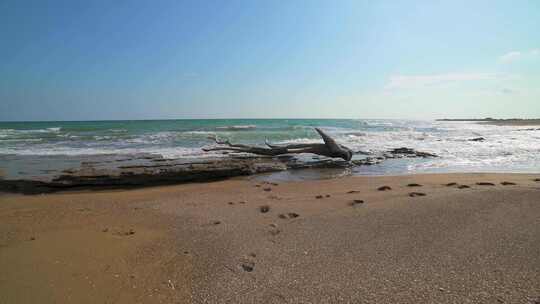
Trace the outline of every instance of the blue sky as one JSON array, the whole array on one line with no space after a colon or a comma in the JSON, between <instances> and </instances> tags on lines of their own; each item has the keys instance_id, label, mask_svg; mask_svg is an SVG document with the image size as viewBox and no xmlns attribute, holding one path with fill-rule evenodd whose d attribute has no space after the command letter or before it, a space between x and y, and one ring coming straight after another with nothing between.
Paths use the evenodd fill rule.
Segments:
<instances>
[{"instance_id":1,"label":"blue sky","mask_svg":"<svg viewBox=\"0 0 540 304\"><path fill-rule=\"evenodd\" d=\"M510 117L540 117L540 1L198 1L2 1L0 6L0 120L70 120L181 118L370 118Z\"/></svg>"}]
</instances>

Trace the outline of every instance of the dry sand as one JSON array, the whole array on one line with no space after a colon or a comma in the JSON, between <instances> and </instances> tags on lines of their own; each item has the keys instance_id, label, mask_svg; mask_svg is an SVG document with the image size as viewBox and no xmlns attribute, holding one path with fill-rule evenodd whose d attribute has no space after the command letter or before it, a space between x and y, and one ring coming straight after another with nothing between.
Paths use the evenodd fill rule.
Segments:
<instances>
[{"instance_id":1,"label":"dry sand","mask_svg":"<svg viewBox=\"0 0 540 304\"><path fill-rule=\"evenodd\" d=\"M264 184L251 180L236 180L122 191L67 193L27 196L7 194L0 196L0 303L539 303L540 299L540 182L534 181L538 176L519 174L441 174L388 177L351 177L329 180ZM380 186L390 186L389 190L379 191ZM501 185L505 180L517 185ZM477 181L495 185L476 185Z\"/></svg>"}]
</instances>

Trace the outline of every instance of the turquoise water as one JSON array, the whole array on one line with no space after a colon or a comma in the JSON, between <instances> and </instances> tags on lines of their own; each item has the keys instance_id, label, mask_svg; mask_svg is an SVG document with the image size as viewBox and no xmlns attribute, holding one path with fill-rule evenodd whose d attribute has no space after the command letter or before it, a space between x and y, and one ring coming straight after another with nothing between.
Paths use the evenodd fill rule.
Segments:
<instances>
[{"instance_id":1,"label":"turquoise water","mask_svg":"<svg viewBox=\"0 0 540 304\"><path fill-rule=\"evenodd\" d=\"M525 127L502 127L463 122L450 122L395 120L296 119L218 119L214 120L157 120L133 121L28 122L0 122L0 169L7 166L7 162L30 157L46 156L54 159L56 163L96 155L149 153L161 155L167 158L197 158L224 155L204 153L200 148L212 144L208 137L212 135L229 139L233 142L252 144L264 144L265 138L276 143L292 143L321 141L313 127L322 127L340 143L354 150L377 154L392 148L407 147L437 154L441 158L407 164L401 170L405 172L418 171L489 171L538 172L540 167L540 130L529 130ZM487 140L481 142L472 142L468 139L481 136Z\"/></svg>"}]
</instances>

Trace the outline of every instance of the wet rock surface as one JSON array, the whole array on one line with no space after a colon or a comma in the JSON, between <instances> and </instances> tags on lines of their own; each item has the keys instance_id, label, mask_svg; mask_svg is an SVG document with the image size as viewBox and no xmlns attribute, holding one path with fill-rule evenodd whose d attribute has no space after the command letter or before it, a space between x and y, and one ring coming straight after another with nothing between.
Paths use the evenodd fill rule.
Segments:
<instances>
[{"instance_id":1,"label":"wet rock surface","mask_svg":"<svg viewBox=\"0 0 540 304\"><path fill-rule=\"evenodd\" d=\"M349 168L359 166L366 166L380 163L387 159L419 157L436 157L436 155L407 148L398 148L386 152L381 155L375 155L360 159L354 159L349 162L338 159L316 157L308 161L295 157L264 157L244 155L231 155L227 157L198 159L167 159L157 155L105 156L100 159L81 162L79 167L43 172L38 175L27 175L11 178L5 174L0 180L0 191L30 194L53 192L67 190L96 189L127 188L194 182L203 182L219 180L233 177L291 170L317 168ZM265 187L264 191L271 191L271 187Z\"/></svg>"}]
</instances>

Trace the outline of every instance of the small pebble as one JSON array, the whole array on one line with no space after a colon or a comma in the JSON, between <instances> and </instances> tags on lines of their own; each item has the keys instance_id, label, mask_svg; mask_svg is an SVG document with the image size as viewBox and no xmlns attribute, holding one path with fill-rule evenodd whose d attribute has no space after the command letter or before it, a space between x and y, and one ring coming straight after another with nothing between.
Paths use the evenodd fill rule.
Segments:
<instances>
[{"instance_id":1,"label":"small pebble","mask_svg":"<svg viewBox=\"0 0 540 304\"><path fill-rule=\"evenodd\" d=\"M270 208L268 205L264 205L259 208L259 209L261 213L265 213L269 212Z\"/></svg>"}]
</instances>

